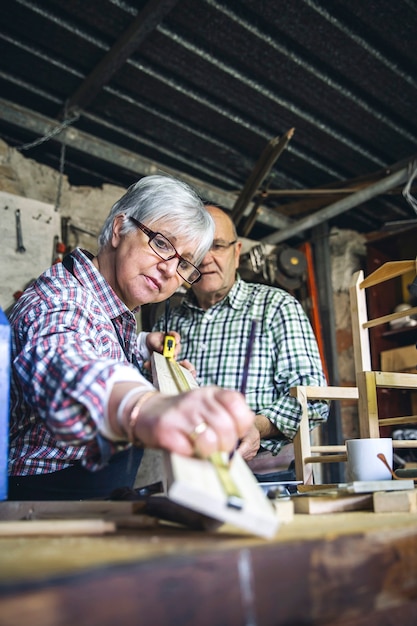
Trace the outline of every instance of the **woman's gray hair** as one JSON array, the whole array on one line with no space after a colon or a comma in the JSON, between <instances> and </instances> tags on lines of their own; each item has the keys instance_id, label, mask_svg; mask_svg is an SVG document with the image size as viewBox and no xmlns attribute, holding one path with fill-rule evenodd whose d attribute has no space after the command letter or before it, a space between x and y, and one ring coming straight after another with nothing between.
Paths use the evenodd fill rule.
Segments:
<instances>
[{"instance_id":1,"label":"woman's gray hair","mask_svg":"<svg viewBox=\"0 0 417 626\"><path fill-rule=\"evenodd\" d=\"M173 237L189 240L193 253L193 261L196 266L201 262L211 246L213 241L215 228L213 219L205 208L202 201L194 190L185 183L177 179L164 175L150 175L143 178L129 187L127 191L113 206L98 237L99 249L105 248L111 242L113 223L115 217L120 214L125 214L126 218L130 216L141 222L150 228L157 222L164 222L165 226L164 231ZM130 219L125 219L120 234L126 234L138 229Z\"/></svg>"}]
</instances>

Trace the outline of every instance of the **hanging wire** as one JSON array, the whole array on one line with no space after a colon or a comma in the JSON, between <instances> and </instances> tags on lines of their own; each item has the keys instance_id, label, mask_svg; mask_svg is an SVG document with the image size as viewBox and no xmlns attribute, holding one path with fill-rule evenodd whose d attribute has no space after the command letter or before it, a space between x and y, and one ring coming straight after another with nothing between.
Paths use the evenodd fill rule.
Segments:
<instances>
[{"instance_id":1,"label":"hanging wire","mask_svg":"<svg viewBox=\"0 0 417 626\"><path fill-rule=\"evenodd\" d=\"M29 143L14 147L16 150L21 151L28 150L41 144L51 139L61 133L64 129L72 124L79 119L80 115L78 112L71 117L66 119L59 125L54 128L43 136Z\"/></svg>"},{"instance_id":2,"label":"hanging wire","mask_svg":"<svg viewBox=\"0 0 417 626\"><path fill-rule=\"evenodd\" d=\"M54 211L58 211L60 204L62 192L62 188L64 173L65 162L66 148L66 143L64 139L61 144L59 173L58 182L56 201Z\"/></svg>"},{"instance_id":3,"label":"hanging wire","mask_svg":"<svg viewBox=\"0 0 417 626\"><path fill-rule=\"evenodd\" d=\"M402 194L406 200L414 210L417 215L417 201L415 197L411 193L411 188L413 181L417 174L417 160L409 164L409 169L410 173L408 181L403 190Z\"/></svg>"},{"instance_id":4,"label":"hanging wire","mask_svg":"<svg viewBox=\"0 0 417 626\"><path fill-rule=\"evenodd\" d=\"M16 147L18 151L28 150L41 144L57 136L66 128L79 119L81 113L76 113L69 117L67 117L66 107L64 111L65 115L63 122L41 137L29 143ZM61 142L58 185L54 211L58 211L60 204L62 192L62 188L66 153L66 143L65 138Z\"/></svg>"}]
</instances>

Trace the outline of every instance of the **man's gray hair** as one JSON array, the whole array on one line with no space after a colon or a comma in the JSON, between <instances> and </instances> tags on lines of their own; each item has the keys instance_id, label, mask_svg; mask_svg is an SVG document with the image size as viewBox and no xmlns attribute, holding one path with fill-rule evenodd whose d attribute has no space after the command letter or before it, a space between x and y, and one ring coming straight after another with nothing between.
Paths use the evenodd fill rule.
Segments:
<instances>
[{"instance_id":1,"label":"man's gray hair","mask_svg":"<svg viewBox=\"0 0 417 626\"><path fill-rule=\"evenodd\" d=\"M189 239L193 247L193 261L196 266L201 262L211 246L214 236L214 222L196 192L184 182L166 175L150 175L143 178L129 187L127 191L113 206L98 237L99 249L105 248L111 242L113 222L116 216L120 214L133 217L151 229L156 222L164 222L164 234L169 233L172 237ZM121 234L126 234L138 229L129 219L125 219L122 227Z\"/></svg>"}]
</instances>

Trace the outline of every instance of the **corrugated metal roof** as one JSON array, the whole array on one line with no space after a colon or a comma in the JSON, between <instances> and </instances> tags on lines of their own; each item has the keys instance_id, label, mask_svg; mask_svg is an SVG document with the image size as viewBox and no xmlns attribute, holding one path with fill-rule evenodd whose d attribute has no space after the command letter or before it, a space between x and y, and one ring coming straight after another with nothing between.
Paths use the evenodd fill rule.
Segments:
<instances>
[{"instance_id":1,"label":"corrugated metal roof","mask_svg":"<svg viewBox=\"0 0 417 626\"><path fill-rule=\"evenodd\" d=\"M0 136L14 148L51 134L65 120L70 128L44 142L25 150L25 155L59 169L62 138L66 143L64 171L72 184L100 185L107 182L125 186L157 168L178 175L194 184L205 198L232 210L246 184L242 218L233 212L242 233L254 238L285 238L301 228L320 221L365 232L378 230L390 221L417 219L414 211L401 194L409 165L417 156L417 7L413 0L223 0L158 0L127 2L120 0L3 0L0 39ZM396 181L375 198L364 195L347 202L352 193L399 171ZM292 129L294 133L275 159L268 142ZM259 207L252 221L249 216L260 190ZM322 210L342 200L339 212Z\"/></svg>"}]
</instances>

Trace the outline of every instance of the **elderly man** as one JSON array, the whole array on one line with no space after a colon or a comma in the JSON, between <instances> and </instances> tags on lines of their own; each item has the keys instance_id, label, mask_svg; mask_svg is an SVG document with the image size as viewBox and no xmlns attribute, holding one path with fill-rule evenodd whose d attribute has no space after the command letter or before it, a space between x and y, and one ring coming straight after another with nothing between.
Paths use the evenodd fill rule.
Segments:
<instances>
[{"instance_id":1,"label":"elderly man","mask_svg":"<svg viewBox=\"0 0 417 626\"><path fill-rule=\"evenodd\" d=\"M259 478L268 475L268 479L289 479L294 476L289 466L293 457L292 440L297 431L301 415L299 403L289 394L290 388L297 385L326 385L316 340L308 318L298 301L284 290L266 285L244 282L237 273L241 248L233 222L223 210L214 206L206 206L215 223L215 233L212 246L199 266L201 279L193 284L180 305L172 309L167 319L160 318L154 328L162 331L166 325L178 332L181 338L180 359L186 359L194 365L199 383L203 385L216 385L235 390L241 389L245 358L253 320L256 321L252 352L245 389L246 400L256 415L255 424L240 441L239 451ZM329 406L324 402L309 403L309 416L311 427L327 420Z\"/></svg>"}]
</instances>

